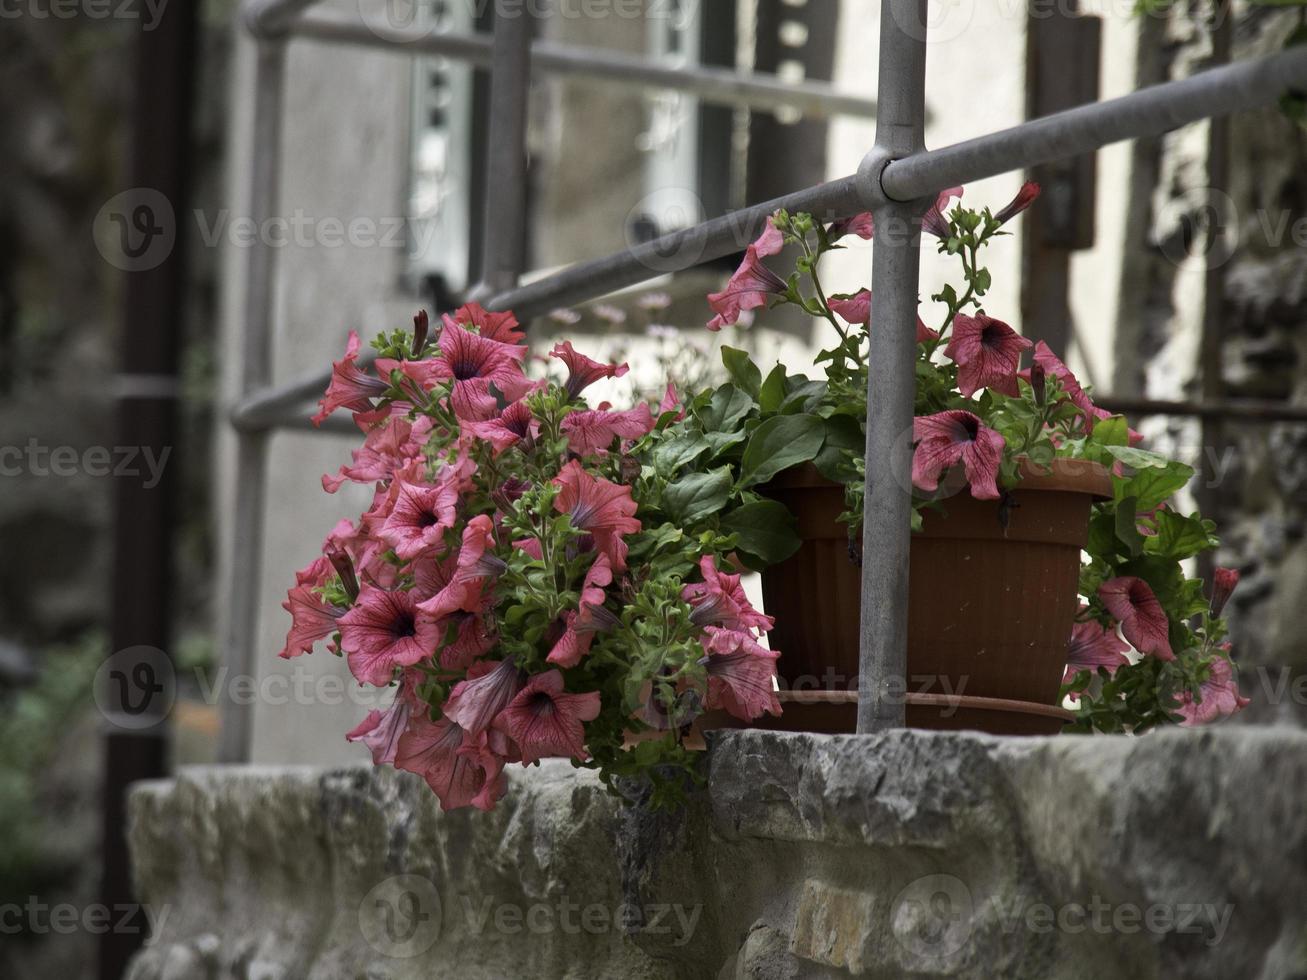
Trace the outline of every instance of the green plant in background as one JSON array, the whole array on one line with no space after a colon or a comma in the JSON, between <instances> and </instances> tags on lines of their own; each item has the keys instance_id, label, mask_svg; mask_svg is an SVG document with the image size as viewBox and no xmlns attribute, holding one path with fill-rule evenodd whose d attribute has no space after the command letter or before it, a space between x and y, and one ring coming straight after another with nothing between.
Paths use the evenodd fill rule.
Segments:
<instances>
[{"instance_id":1,"label":"green plant in background","mask_svg":"<svg viewBox=\"0 0 1307 980\"><path fill-rule=\"evenodd\" d=\"M33 685L7 694L0 710L0 883L0 904L23 901L31 894L45 894L75 873L80 859L52 843L46 813L49 807L47 777L57 754L72 730L89 715L94 674L103 658L104 647L101 636L89 635L74 645L44 649L40 654L41 669Z\"/></svg>"}]
</instances>

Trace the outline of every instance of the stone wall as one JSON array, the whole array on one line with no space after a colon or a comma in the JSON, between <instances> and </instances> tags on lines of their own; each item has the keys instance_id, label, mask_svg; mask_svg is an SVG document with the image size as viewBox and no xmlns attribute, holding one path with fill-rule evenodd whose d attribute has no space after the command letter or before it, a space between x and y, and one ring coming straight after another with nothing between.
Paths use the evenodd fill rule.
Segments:
<instances>
[{"instance_id":1,"label":"stone wall","mask_svg":"<svg viewBox=\"0 0 1307 980\"><path fill-rule=\"evenodd\" d=\"M1229 128L1230 178L1227 188L1209 187L1206 123L1134 145L1134 180L1128 192L1132 220L1121 255L1123 270L1112 387L1116 394L1200 401L1199 341L1209 271L1216 271L1221 380L1226 396L1301 405L1307 392L1307 166L1307 131L1273 107L1232 117ZM1149 419L1140 426L1156 448L1177 450L1201 470L1193 488L1208 515L1217 520L1224 545L1216 560L1241 570L1244 579L1229 610L1235 657L1241 668L1241 687L1254 699L1243 720L1302 723L1307 714L1302 677L1307 671L1307 630L1300 615L1307 584L1307 485L1300 460L1307 441L1307 424L1232 423L1206 435L1193 419ZM1144 18L1137 58L1138 85L1184 77L1207 67L1212 52L1211 2L1191 2L1168 7L1165 14ZM1266 56L1280 49L1298 21L1297 13L1237 2L1232 27L1234 61ZM1213 245L1205 236L1213 221L1220 233Z\"/></svg>"},{"instance_id":2,"label":"stone wall","mask_svg":"<svg viewBox=\"0 0 1307 980\"><path fill-rule=\"evenodd\" d=\"M669 978L998 977L1011 978L1293 978L1307 973L1307 831L1295 793L1307 778L1307 735L1292 730L1233 726L1204 732L1173 731L1140 738L1010 738L910 731L870 737L735 732L722 734L712 750L708 785L683 812L658 814L620 804L589 774L558 760L513 776L509 794L494 813L443 813L417 778L379 769L193 769L171 782L142 785L133 796L131 837L140 896L159 928L129 974L132 980L183 978Z\"/></svg>"}]
</instances>

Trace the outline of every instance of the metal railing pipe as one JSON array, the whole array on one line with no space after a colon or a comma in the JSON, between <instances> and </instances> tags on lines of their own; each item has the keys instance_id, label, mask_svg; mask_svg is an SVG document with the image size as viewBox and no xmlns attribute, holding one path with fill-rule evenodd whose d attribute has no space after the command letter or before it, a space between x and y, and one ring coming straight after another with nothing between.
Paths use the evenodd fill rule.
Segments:
<instances>
[{"instance_id":1,"label":"metal railing pipe","mask_svg":"<svg viewBox=\"0 0 1307 980\"><path fill-rule=\"evenodd\" d=\"M662 64L621 52L538 39L532 43L532 68L555 75L595 78L639 90L653 87L685 91L711 103L759 109L794 108L810 116L826 117L840 115L867 117L875 116L876 100L842 92L827 83L816 81L787 82L767 73L745 74L723 67ZM420 27L396 27L378 25L341 12L322 10L301 17L290 27L297 39L380 48L412 56L438 55L487 67L492 62L492 42L489 34L433 31Z\"/></svg>"},{"instance_id":2,"label":"metal railing pipe","mask_svg":"<svg viewBox=\"0 0 1307 980\"><path fill-rule=\"evenodd\" d=\"M322 0L246 0L240 10L240 16L245 28L252 36L265 39L284 38L290 31L296 20L305 9Z\"/></svg>"},{"instance_id":3,"label":"metal railing pipe","mask_svg":"<svg viewBox=\"0 0 1307 980\"><path fill-rule=\"evenodd\" d=\"M225 666L232 676L252 675L257 641L267 469L267 432L250 429L237 431L231 545L226 555L224 631L221 648ZM248 204L250 217L258 224L274 216L278 209L287 44L280 38L258 40L255 54L251 176ZM247 251L239 382L242 399L265 390L270 381L276 251L261 238ZM226 699L219 704L221 724L217 754L219 762L241 762L249 759L252 733L251 706Z\"/></svg>"},{"instance_id":4,"label":"metal railing pipe","mask_svg":"<svg viewBox=\"0 0 1307 980\"><path fill-rule=\"evenodd\" d=\"M872 286L878 329L870 332L868 361L865 488L863 521L857 733L870 733L904 725L906 661L911 492L903 477L911 470L911 433L915 395L916 318L920 259L920 210L914 205L887 201L873 211L878 232L872 255ZM918 153L924 144L927 0L884 0L881 7L878 93L879 101L875 147L864 164L863 172L874 177L882 160Z\"/></svg>"},{"instance_id":5,"label":"metal railing pipe","mask_svg":"<svg viewBox=\"0 0 1307 980\"><path fill-rule=\"evenodd\" d=\"M1073 108L980 137L890 163L881 176L883 192L894 200L905 201L933 195L941 189L1081 154L1123 140L1157 135L1196 121L1270 104L1288 89L1307 87L1307 45L1266 57L1204 71L1183 79L1151 86L1114 99Z\"/></svg>"},{"instance_id":6,"label":"metal railing pipe","mask_svg":"<svg viewBox=\"0 0 1307 980\"><path fill-rule=\"evenodd\" d=\"M534 20L524 7L516 16L496 15L491 80L487 187L481 273L481 280L490 290L505 290L515 287L523 270L525 250L527 186L526 130L531 61L531 38Z\"/></svg>"},{"instance_id":7,"label":"metal railing pipe","mask_svg":"<svg viewBox=\"0 0 1307 980\"><path fill-rule=\"evenodd\" d=\"M846 217L867 209L857 176L849 176L724 215L684 230L676 231L601 259L578 263L531 283L494 296L489 305L496 309L512 309L524 320L558 307L581 302L672 272L682 271L743 250L764 228L767 218L779 208L811 212L826 221Z\"/></svg>"}]
</instances>

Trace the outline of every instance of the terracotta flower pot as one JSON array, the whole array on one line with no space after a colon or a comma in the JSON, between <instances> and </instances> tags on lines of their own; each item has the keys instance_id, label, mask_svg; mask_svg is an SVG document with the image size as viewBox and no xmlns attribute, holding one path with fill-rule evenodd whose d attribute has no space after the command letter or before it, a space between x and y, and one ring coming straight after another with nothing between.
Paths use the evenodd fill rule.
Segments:
<instances>
[{"instance_id":1,"label":"terracotta flower pot","mask_svg":"<svg viewBox=\"0 0 1307 980\"><path fill-rule=\"evenodd\" d=\"M944 512L926 511L923 531L913 537L910 554L907 668L908 721L916 727L943 728L972 727L1004 734L1058 729L1067 716L1055 704L1065 665L1066 647L1078 606L1077 582L1093 498L1111 495L1111 479L1103 466L1079 460L1056 460L1050 474L1028 469L1006 505L973 499L965 490L943 501ZM820 694L857 689L860 567L850 552L847 528L837 520L844 507L843 489L806 464L780 474L765 491L794 512L804 544L794 556L762 572L765 611L777 619L769 641L783 652L777 666L791 724L802 724L800 716L811 718L813 731L853 730L856 698Z\"/></svg>"}]
</instances>

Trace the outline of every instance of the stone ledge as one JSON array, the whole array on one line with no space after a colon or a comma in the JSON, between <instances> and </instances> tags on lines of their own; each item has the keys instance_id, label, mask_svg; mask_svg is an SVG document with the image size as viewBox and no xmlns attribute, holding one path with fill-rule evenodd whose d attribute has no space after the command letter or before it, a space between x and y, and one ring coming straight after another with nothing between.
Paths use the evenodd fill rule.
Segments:
<instances>
[{"instance_id":1,"label":"stone ledge","mask_svg":"<svg viewBox=\"0 0 1307 980\"><path fill-rule=\"evenodd\" d=\"M654 814L620 805L590 773L556 761L514 774L509 794L494 813L442 812L422 782L406 774L366 767L331 770L203 767L134 790L130 837L141 899L152 907L161 934L134 962L132 978L440 978L593 977L654 978L960 977L1289 978L1307 975L1307 823L1299 800L1307 778L1307 734L1288 729L1228 727L1204 732L1166 731L1143 738L998 738L971 734L904 731L868 737L732 732L714 738L708 789L680 814Z\"/></svg>"}]
</instances>

